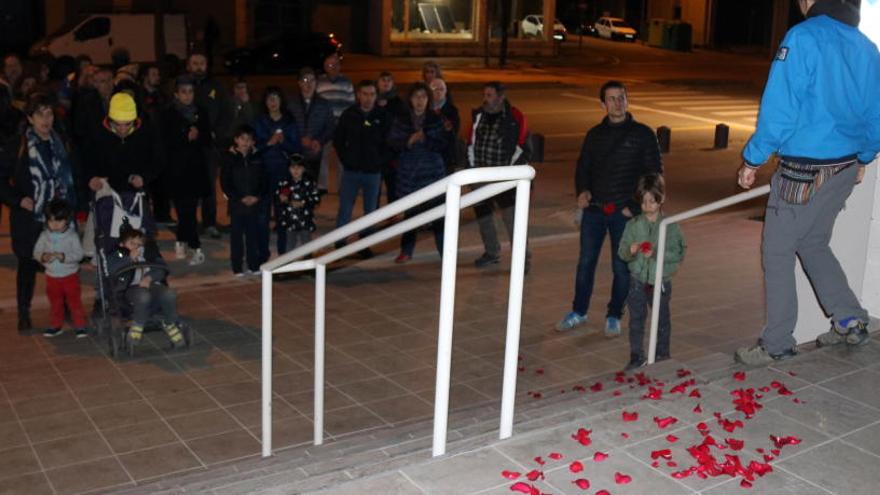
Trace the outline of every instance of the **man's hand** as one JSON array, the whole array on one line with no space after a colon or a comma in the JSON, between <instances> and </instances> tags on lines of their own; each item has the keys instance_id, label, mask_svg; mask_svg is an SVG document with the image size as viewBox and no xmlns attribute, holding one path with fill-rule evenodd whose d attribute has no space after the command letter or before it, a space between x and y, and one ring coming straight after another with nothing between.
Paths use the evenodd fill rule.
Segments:
<instances>
[{"instance_id":1,"label":"man's hand","mask_svg":"<svg viewBox=\"0 0 880 495\"><path fill-rule=\"evenodd\" d=\"M632 256L635 256L638 251L639 251L640 247L640 243L636 242L633 242L630 246L630 252Z\"/></svg>"},{"instance_id":2,"label":"man's hand","mask_svg":"<svg viewBox=\"0 0 880 495\"><path fill-rule=\"evenodd\" d=\"M189 129L187 137L189 141L194 141L198 139L199 134L198 130L195 126L191 126Z\"/></svg>"},{"instance_id":3,"label":"man's hand","mask_svg":"<svg viewBox=\"0 0 880 495\"><path fill-rule=\"evenodd\" d=\"M287 203L289 199L289 197L288 195L281 194L279 197L281 203Z\"/></svg>"},{"instance_id":4,"label":"man's hand","mask_svg":"<svg viewBox=\"0 0 880 495\"><path fill-rule=\"evenodd\" d=\"M28 211L33 211L34 207L34 202L32 198L28 197L25 197L21 199L20 203L20 207Z\"/></svg>"},{"instance_id":5,"label":"man's hand","mask_svg":"<svg viewBox=\"0 0 880 495\"><path fill-rule=\"evenodd\" d=\"M858 165L858 169L856 181L856 184L860 184L863 180L865 175L866 169L866 168L867 167Z\"/></svg>"},{"instance_id":6,"label":"man's hand","mask_svg":"<svg viewBox=\"0 0 880 495\"><path fill-rule=\"evenodd\" d=\"M757 169L748 166L743 164L739 170L737 176L737 182L740 187L744 189L750 189L755 182Z\"/></svg>"},{"instance_id":7,"label":"man's hand","mask_svg":"<svg viewBox=\"0 0 880 495\"><path fill-rule=\"evenodd\" d=\"M138 285L143 288L149 288L152 282L151 276L147 275L143 277Z\"/></svg>"},{"instance_id":8,"label":"man's hand","mask_svg":"<svg viewBox=\"0 0 880 495\"><path fill-rule=\"evenodd\" d=\"M40 261L45 264L51 262L53 257L52 253L43 253L41 256Z\"/></svg>"},{"instance_id":9,"label":"man's hand","mask_svg":"<svg viewBox=\"0 0 880 495\"><path fill-rule=\"evenodd\" d=\"M255 196L246 196L241 199L241 202L247 206L251 206L257 203L260 199Z\"/></svg>"},{"instance_id":10,"label":"man's hand","mask_svg":"<svg viewBox=\"0 0 880 495\"><path fill-rule=\"evenodd\" d=\"M633 216L632 212L631 211L628 207L624 207L621 211L622 215L626 217L627 218L632 218Z\"/></svg>"},{"instance_id":11,"label":"man's hand","mask_svg":"<svg viewBox=\"0 0 880 495\"><path fill-rule=\"evenodd\" d=\"M102 177L93 177L88 181L88 186L92 191L97 192L101 189L103 185L106 178Z\"/></svg>"},{"instance_id":12,"label":"man's hand","mask_svg":"<svg viewBox=\"0 0 880 495\"><path fill-rule=\"evenodd\" d=\"M577 200L577 204L578 208L583 209L588 207L591 199L591 195L590 191L583 191L578 195Z\"/></svg>"},{"instance_id":13,"label":"man's hand","mask_svg":"<svg viewBox=\"0 0 880 495\"><path fill-rule=\"evenodd\" d=\"M144 184L143 178L141 176L137 175L132 175L129 181L129 182L135 189L139 189L143 188Z\"/></svg>"},{"instance_id":14,"label":"man's hand","mask_svg":"<svg viewBox=\"0 0 880 495\"><path fill-rule=\"evenodd\" d=\"M297 208L301 208L305 206L305 202L303 201L293 201L290 203L292 207Z\"/></svg>"},{"instance_id":15,"label":"man's hand","mask_svg":"<svg viewBox=\"0 0 880 495\"><path fill-rule=\"evenodd\" d=\"M267 142L267 146L272 146L277 144L283 141L283 133L281 132L275 132L272 136Z\"/></svg>"}]
</instances>

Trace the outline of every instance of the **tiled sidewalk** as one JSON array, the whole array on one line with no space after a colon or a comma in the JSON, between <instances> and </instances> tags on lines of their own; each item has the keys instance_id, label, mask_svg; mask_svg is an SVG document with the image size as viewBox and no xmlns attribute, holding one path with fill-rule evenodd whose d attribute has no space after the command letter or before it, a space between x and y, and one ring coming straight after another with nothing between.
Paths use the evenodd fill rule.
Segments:
<instances>
[{"instance_id":1,"label":"tiled sidewalk","mask_svg":"<svg viewBox=\"0 0 880 495\"><path fill-rule=\"evenodd\" d=\"M17 337L10 321L3 323L4 344L0 351L0 493L81 493L103 488L127 486L255 455L259 452L259 284L240 282L181 294L180 307L198 336L194 347L186 352L166 352L163 335L153 333L134 359L114 361L105 356L106 343L95 338L77 342L68 334L49 341L37 335ZM435 253L398 268L381 258L330 274L328 291L327 414L325 425L329 442L365 430L427 419L432 414L439 266ZM745 220L703 224L689 239L691 254L675 283L673 357L686 360L729 350L753 338L761 316L751 309L760 305L759 266L754 255L761 224ZM519 380L520 403L534 400L525 393L620 369L628 354L625 339L608 340L598 332L602 321L591 321L585 329L558 335L552 325L567 309L576 254L574 234L534 239L535 265L526 283L521 352L525 369ZM456 312L452 410L499 399L508 278L503 268L478 272L468 262L480 252L465 249L461 255ZM311 441L313 284L308 278L276 284L274 440L277 449ZM593 307L599 315L611 281L608 266L601 264ZM714 261L718 251L742 262L723 264Z\"/></svg>"}]
</instances>

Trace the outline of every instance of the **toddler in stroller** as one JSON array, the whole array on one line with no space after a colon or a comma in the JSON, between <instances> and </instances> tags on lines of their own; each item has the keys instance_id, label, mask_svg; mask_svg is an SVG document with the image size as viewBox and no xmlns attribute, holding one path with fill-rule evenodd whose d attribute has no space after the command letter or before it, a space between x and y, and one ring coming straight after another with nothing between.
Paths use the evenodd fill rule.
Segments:
<instances>
[{"instance_id":1,"label":"toddler in stroller","mask_svg":"<svg viewBox=\"0 0 880 495\"><path fill-rule=\"evenodd\" d=\"M129 313L132 321L127 334L127 340L130 351L142 341L145 324L152 315L158 314L163 328L175 349L187 344L178 322L176 293L167 286L168 269L154 241L145 245L146 236L143 231L129 227L121 230L117 248L107 256L107 265L109 276L109 297L111 306L117 306L121 313ZM148 267L132 268L134 265L146 263Z\"/></svg>"}]
</instances>

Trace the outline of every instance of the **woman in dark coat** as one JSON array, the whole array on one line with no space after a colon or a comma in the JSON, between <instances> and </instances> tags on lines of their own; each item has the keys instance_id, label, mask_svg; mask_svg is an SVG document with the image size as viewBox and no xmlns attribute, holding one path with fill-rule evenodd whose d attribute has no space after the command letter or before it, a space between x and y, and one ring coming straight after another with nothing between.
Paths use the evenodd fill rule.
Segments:
<instances>
[{"instance_id":1,"label":"woman in dark coat","mask_svg":"<svg viewBox=\"0 0 880 495\"><path fill-rule=\"evenodd\" d=\"M29 99L25 108L28 124L13 160L0 167L0 199L11 208L11 231L13 251L18 260L16 285L18 309L18 330L23 331L32 328L29 309L33 297L36 275L41 266L33 259L33 248L44 226L44 208L52 199L62 198L73 208L77 208L77 198L82 180L76 173L68 144L53 127L55 119L52 100L44 94L33 94Z\"/></svg>"},{"instance_id":2,"label":"woman in dark coat","mask_svg":"<svg viewBox=\"0 0 880 495\"><path fill-rule=\"evenodd\" d=\"M210 179L205 150L211 145L211 134L206 113L194 104L194 81L187 76L181 76L176 81L174 99L161 113L161 129L165 153L165 160L163 178L166 193L173 202L178 218L175 248L176 258L185 259L187 247L191 252L190 265L199 265L205 261L197 229L197 210L199 199L209 196L210 190Z\"/></svg>"},{"instance_id":3,"label":"woman in dark coat","mask_svg":"<svg viewBox=\"0 0 880 495\"><path fill-rule=\"evenodd\" d=\"M447 174L443 154L452 138L451 131L446 129L440 116L431 109L431 91L424 83L416 83L410 91L408 99L408 111L394 120L388 139L389 145L398 155L397 181L396 190L399 197L403 197L444 178ZM411 259L416 240L416 230L403 234L401 241L401 251L395 262L404 263ZM443 231L443 222L438 220L431 224L438 250L442 255ZM404 217L409 218L436 205L438 201L433 201L407 211Z\"/></svg>"}]
</instances>

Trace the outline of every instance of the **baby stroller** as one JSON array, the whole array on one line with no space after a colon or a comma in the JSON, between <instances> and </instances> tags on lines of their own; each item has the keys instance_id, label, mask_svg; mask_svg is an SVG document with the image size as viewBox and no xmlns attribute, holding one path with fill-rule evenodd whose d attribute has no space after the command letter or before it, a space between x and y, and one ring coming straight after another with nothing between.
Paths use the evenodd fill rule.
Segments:
<instances>
[{"instance_id":1,"label":"baby stroller","mask_svg":"<svg viewBox=\"0 0 880 495\"><path fill-rule=\"evenodd\" d=\"M96 309L93 313L93 324L99 336L107 338L109 350L112 357L117 358L121 350L126 350L130 356L134 355L135 344L127 338L132 310L131 306L124 296L124 288L116 286L126 273L141 270L168 271L167 267L156 263L138 262L130 264L110 273L108 255L118 245L120 232L128 228L142 227L148 233L147 242L154 243L155 228L150 229L149 209L145 207L146 200L142 193L131 194L132 198L117 194L111 190L106 194L101 194L102 190L96 195L96 199L91 205L91 213L94 223L96 255ZM178 324L184 339L185 348L189 348L192 342L192 332L188 326ZM158 321L148 321L145 330L156 329Z\"/></svg>"}]
</instances>

